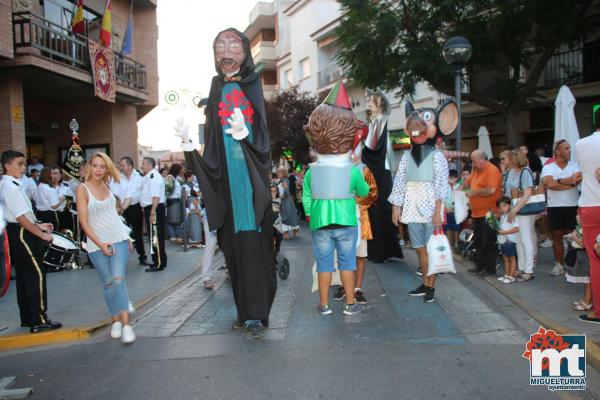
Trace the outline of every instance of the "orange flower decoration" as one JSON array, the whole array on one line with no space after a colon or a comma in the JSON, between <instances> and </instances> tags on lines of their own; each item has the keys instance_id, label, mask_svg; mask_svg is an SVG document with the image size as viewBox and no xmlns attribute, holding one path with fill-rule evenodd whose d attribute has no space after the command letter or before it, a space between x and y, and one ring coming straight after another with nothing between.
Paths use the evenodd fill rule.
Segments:
<instances>
[{"instance_id":1,"label":"orange flower decoration","mask_svg":"<svg viewBox=\"0 0 600 400\"><path fill-rule=\"evenodd\" d=\"M564 341L562 336L557 334L552 330L546 330L540 326L538 332L530 336L530 341L526 343L526 350L522 355L523 358L527 358L531 363L532 349L538 349L542 350L551 349L555 349L559 352L570 347L570 343ZM545 357L542 361L542 370L547 370L549 367L549 360Z\"/></svg>"}]
</instances>

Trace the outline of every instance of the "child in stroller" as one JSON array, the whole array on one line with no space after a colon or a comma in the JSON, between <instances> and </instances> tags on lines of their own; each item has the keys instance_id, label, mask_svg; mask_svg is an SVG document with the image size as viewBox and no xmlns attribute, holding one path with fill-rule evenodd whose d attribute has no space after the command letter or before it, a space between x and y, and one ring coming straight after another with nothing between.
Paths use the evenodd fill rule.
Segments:
<instances>
[{"instance_id":1,"label":"child in stroller","mask_svg":"<svg viewBox=\"0 0 600 400\"><path fill-rule=\"evenodd\" d=\"M277 186L271 186L272 205L273 213L273 239L274 249L275 265L278 275L281 280L286 280L289 275L290 266L289 261L286 257L279 255L280 250L283 239L283 234L281 231L281 221L280 210L281 200L279 197L279 191Z\"/></svg>"}]
</instances>

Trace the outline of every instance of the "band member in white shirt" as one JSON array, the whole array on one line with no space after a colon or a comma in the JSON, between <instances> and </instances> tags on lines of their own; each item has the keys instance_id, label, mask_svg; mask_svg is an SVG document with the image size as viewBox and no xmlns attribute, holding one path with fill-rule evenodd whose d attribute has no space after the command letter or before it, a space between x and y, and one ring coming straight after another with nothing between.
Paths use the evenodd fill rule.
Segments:
<instances>
[{"instance_id":1,"label":"band member in white shirt","mask_svg":"<svg viewBox=\"0 0 600 400\"><path fill-rule=\"evenodd\" d=\"M37 211L37 219L43 222L52 224L55 230L59 230L60 226L58 211L62 205L63 209L66 200L65 196L60 196L57 188L54 184L54 174L56 174L54 167L45 167L42 171L40 178L40 184L38 185L35 198ZM58 177L60 180L60 172L58 172L59 176Z\"/></svg>"},{"instance_id":2,"label":"band member in white shirt","mask_svg":"<svg viewBox=\"0 0 600 400\"><path fill-rule=\"evenodd\" d=\"M123 211L122 214L128 224L131 228L139 263L143 265L149 266L146 255L144 246L143 227L144 216L140 201L143 183L143 178L135 168L131 157L122 157L119 163L119 167L121 172L121 177L120 184L123 189L125 198L121 205Z\"/></svg>"},{"instance_id":3,"label":"band member in white shirt","mask_svg":"<svg viewBox=\"0 0 600 400\"><path fill-rule=\"evenodd\" d=\"M37 190L37 184L35 180L33 178L29 177L25 174L23 174L22 178L19 180L23 187L26 193L30 200L33 200L34 195Z\"/></svg>"},{"instance_id":4,"label":"band member in white shirt","mask_svg":"<svg viewBox=\"0 0 600 400\"><path fill-rule=\"evenodd\" d=\"M52 322L46 314L47 310L46 275L42 263L42 258L44 243L52 241L52 233L53 226L49 223L36 223L31 203L22 185L19 181L26 168L25 158L23 154L12 150L2 152L1 161L5 174L0 181L0 204L3 208L7 224L7 232L9 240L11 261L16 271L16 280L17 300L20 313L21 327L29 327L31 334L60 328L62 324L58 322Z\"/></svg>"},{"instance_id":5,"label":"band member in white shirt","mask_svg":"<svg viewBox=\"0 0 600 400\"><path fill-rule=\"evenodd\" d=\"M146 272L154 272L164 270L167 266L167 255L165 249L165 183L163 177L155 170L155 160L149 157L144 157L142 164L142 169L145 174L143 180L140 202L144 212L144 218L150 234L150 244L152 248L152 257L153 263L150 267L146 268Z\"/></svg>"},{"instance_id":6,"label":"band member in white shirt","mask_svg":"<svg viewBox=\"0 0 600 400\"><path fill-rule=\"evenodd\" d=\"M60 231L67 229L74 233L76 229L74 217L72 213L74 194L69 184L61 179L62 175L61 171L57 169L55 172L53 169L53 179L56 175L57 183L56 189L57 188L59 196L65 197L65 202L58 207L59 227Z\"/></svg>"},{"instance_id":7,"label":"band member in white shirt","mask_svg":"<svg viewBox=\"0 0 600 400\"><path fill-rule=\"evenodd\" d=\"M44 167L44 165L36 155L32 155L31 158L30 163L27 167L27 173L31 175L32 174L32 170L36 169L39 173Z\"/></svg>"}]
</instances>

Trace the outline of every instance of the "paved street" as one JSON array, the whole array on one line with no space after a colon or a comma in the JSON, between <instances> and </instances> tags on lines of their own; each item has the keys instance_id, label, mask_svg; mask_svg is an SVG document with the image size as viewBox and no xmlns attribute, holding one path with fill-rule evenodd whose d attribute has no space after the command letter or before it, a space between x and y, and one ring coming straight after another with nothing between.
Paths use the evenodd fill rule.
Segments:
<instances>
[{"instance_id":1,"label":"paved street","mask_svg":"<svg viewBox=\"0 0 600 400\"><path fill-rule=\"evenodd\" d=\"M406 292L418 285L413 251L405 251L407 260L382 264L368 264L365 287L369 305L363 313L350 317L342 316L340 303L333 303L334 315L323 317L316 312L318 296L309 292L312 284L310 237L305 230L300 237L284 243L282 253L292 261L289 280L281 281L271 316L271 326L265 339L256 341L230 327L236 315L230 288L222 270L218 272L217 291L202 289L199 275L188 279L167 295L138 311L135 328L139 338L134 345L126 347L109 339L106 330L86 342L49 348L9 353L0 356L0 376L14 375L18 377L16 387L34 387L33 399L279 399L516 399L597 398L599 380L597 372L587 368L588 391L555 393L529 384L529 364L521 355L529 335L537 330L539 324L485 281L463 273L439 278L435 304L423 304L421 299L408 297Z\"/></svg>"},{"instance_id":2,"label":"paved street","mask_svg":"<svg viewBox=\"0 0 600 400\"><path fill-rule=\"evenodd\" d=\"M80 270L73 270L47 274L49 316L55 320L62 322L65 328L92 326L108 319L106 306L102 299L102 288L100 284L97 271L86 266ZM157 274L144 272L145 267L138 264L137 255L134 251L130 253L127 283L130 299L135 304L144 303L173 284L187 277L200 267L202 250L190 249L185 253L181 247L168 243L169 264L167 269ZM21 328L17 303L15 281L12 281L8 293L0 299L0 326L6 328L0 335L0 339L8 335L29 334L27 328Z\"/></svg>"}]
</instances>

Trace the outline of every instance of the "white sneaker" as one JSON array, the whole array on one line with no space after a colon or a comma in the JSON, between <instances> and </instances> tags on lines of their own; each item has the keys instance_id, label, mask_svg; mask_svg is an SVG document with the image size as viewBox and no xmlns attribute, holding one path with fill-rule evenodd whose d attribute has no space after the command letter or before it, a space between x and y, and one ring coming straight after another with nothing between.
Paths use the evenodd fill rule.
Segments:
<instances>
[{"instance_id":1,"label":"white sneaker","mask_svg":"<svg viewBox=\"0 0 600 400\"><path fill-rule=\"evenodd\" d=\"M136 310L132 302L129 299L128 306L128 312L131 314L135 313Z\"/></svg>"},{"instance_id":2,"label":"white sneaker","mask_svg":"<svg viewBox=\"0 0 600 400\"><path fill-rule=\"evenodd\" d=\"M121 322L114 322L112 325L110 333L110 337L114 339L118 339L122 337L122 332L123 326Z\"/></svg>"},{"instance_id":3,"label":"white sneaker","mask_svg":"<svg viewBox=\"0 0 600 400\"><path fill-rule=\"evenodd\" d=\"M559 276L565 273L564 269L562 265L556 262L553 268L549 273L552 276Z\"/></svg>"},{"instance_id":4,"label":"white sneaker","mask_svg":"<svg viewBox=\"0 0 600 400\"><path fill-rule=\"evenodd\" d=\"M400 239L399 244L402 248L403 247L405 246L405 241L402 239Z\"/></svg>"},{"instance_id":5,"label":"white sneaker","mask_svg":"<svg viewBox=\"0 0 600 400\"><path fill-rule=\"evenodd\" d=\"M552 247L553 243L552 240L548 239L546 239L546 240L541 243L540 242L540 247L545 248L547 248Z\"/></svg>"},{"instance_id":6,"label":"white sneaker","mask_svg":"<svg viewBox=\"0 0 600 400\"><path fill-rule=\"evenodd\" d=\"M123 327L122 331L121 342L124 344L128 344L133 343L136 339L135 332L134 334L132 327L129 325L127 325Z\"/></svg>"}]
</instances>

